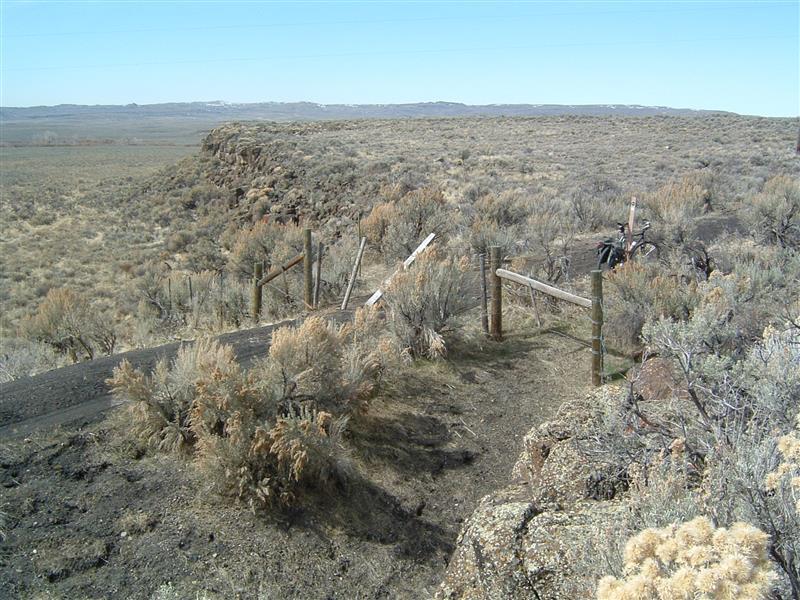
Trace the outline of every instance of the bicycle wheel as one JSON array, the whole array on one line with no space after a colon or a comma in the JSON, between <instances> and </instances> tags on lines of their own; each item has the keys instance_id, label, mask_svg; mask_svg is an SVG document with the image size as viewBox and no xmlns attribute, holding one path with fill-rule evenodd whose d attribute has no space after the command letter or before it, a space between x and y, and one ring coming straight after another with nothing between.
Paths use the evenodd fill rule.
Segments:
<instances>
[{"instance_id":1,"label":"bicycle wheel","mask_svg":"<svg viewBox=\"0 0 800 600\"><path fill-rule=\"evenodd\" d=\"M641 264L648 263L653 263L657 261L659 256L659 249L657 245L649 241L643 241L635 246L632 251L630 257L630 261Z\"/></svg>"}]
</instances>

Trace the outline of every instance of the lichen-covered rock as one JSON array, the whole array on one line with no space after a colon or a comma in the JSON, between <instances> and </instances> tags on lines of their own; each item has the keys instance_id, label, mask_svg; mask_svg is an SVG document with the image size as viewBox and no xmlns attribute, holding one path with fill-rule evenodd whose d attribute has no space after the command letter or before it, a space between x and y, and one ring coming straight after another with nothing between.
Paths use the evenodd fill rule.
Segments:
<instances>
[{"instance_id":1,"label":"lichen-covered rock","mask_svg":"<svg viewBox=\"0 0 800 600\"><path fill-rule=\"evenodd\" d=\"M591 494L587 487L598 467L592 464L579 452L578 441L587 426L617 399L622 390L608 385L563 409L557 419L533 428L524 439L524 449L513 469L512 482L508 487L485 497L463 527L445 577L436 595L437 600L482 600L523 598L556 600L592 597L593 582L587 574L576 571L574 567L591 561L589 540L615 520L620 503L586 500Z\"/></svg>"},{"instance_id":2,"label":"lichen-covered rock","mask_svg":"<svg viewBox=\"0 0 800 600\"><path fill-rule=\"evenodd\" d=\"M435 597L439 600L465 600L524 599L573 600L592 597L595 581L579 570L580 566L590 561L592 549L587 542L615 519L620 505L615 503L580 502L567 510L549 510L541 513L534 504L520 499L526 495L521 486L513 486L500 493L485 497L463 528L445 577ZM510 493L518 498L509 498Z\"/></svg>"},{"instance_id":3,"label":"lichen-covered rock","mask_svg":"<svg viewBox=\"0 0 800 600\"><path fill-rule=\"evenodd\" d=\"M457 541L457 548L451 560L446 578L435 598L444 599L501 599L513 597L523 597L532 590L523 567L523 559L519 552L522 546L521 540L531 519L536 516L537 510L531 502L513 500L514 490L506 490L504 494L491 495L484 498L463 529Z\"/></svg>"}]
</instances>

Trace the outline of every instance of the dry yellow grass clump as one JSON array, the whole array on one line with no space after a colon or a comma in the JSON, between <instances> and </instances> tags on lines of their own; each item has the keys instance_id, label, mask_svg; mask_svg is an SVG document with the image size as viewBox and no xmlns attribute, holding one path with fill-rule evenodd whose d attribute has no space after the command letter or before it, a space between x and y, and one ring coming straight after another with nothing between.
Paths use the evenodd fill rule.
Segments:
<instances>
[{"instance_id":1,"label":"dry yellow grass clump","mask_svg":"<svg viewBox=\"0 0 800 600\"><path fill-rule=\"evenodd\" d=\"M597 600L624 600L651 599L675 600L682 599L756 600L767 597L771 584L775 577L767 555L768 535L747 523L738 522L727 528L716 528L707 517L699 517L682 524L673 524L662 529L646 529L627 541L624 554L625 568L628 578L620 580L608 575L598 583Z\"/></svg>"}]
</instances>

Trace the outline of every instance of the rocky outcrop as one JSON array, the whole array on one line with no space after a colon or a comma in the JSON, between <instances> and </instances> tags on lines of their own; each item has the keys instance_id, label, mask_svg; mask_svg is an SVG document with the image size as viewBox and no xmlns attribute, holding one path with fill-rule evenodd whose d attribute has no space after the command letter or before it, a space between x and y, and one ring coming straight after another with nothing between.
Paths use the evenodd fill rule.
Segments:
<instances>
[{"instance_id":1,"label":"rocky outcrop","mask_svg":"<svg viewBox=\"0 0 800 600\"><path fill-rule=\"evenodd\" d=\"M202 150L209 163L214 166L206 174L213 184L234 193L236 209L254 221L262 219L302 222L309 220L336 231L341 231L354 223L369 209L388 178L367 159L352 160L351 151L338 138L351 126L347 123L324 122L297 124L249 123L230 123L214 129L204 140Z\"/></svg>"},{"instance_id":2,"label":"rocky outcrop","mask_svg":"<svg viewBox=\"0 0 800 600\"><path fill-rule=\"evenodd\" d=\"M585 561L590 550L585 542L599 530L614 522L620 503L609 500L613 493L601 495L599 501L596 493L597 469L578 451L579 434L620 394L619 388L606 387L589 395L561 413L558 420L545 423L531 430L525 438L523 451L513 469L511 483L506 488L484 497L461 531L445 577L436 595L439 600L483 600L523 598L556 600L592 597L591 584L583 574L575 572Z\"/></svg>"}]
</instances>

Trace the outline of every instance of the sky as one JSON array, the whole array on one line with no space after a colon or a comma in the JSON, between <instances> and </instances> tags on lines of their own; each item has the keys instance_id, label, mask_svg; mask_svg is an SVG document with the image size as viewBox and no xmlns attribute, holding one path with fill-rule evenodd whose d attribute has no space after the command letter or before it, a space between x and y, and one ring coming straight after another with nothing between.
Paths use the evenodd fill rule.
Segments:
<instances>
[{"instance_id":1,"label":"sky","mask_svg":"<svg viewBox=\"0 0 800 600\"><path fill-rule=\"evenodd\" d=\"M800 0L744 2L203 2L47 2L0 0L0 106L148 103L219 100L233 102L298 101L353 104L446 101L474 104L513 103L550 104L632 104L720 110L767 116L799 116L800 105Z\"/></svg>"}]
</instances>

